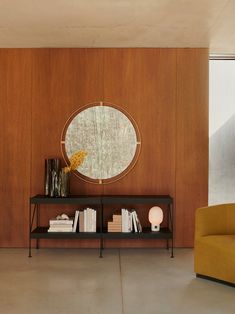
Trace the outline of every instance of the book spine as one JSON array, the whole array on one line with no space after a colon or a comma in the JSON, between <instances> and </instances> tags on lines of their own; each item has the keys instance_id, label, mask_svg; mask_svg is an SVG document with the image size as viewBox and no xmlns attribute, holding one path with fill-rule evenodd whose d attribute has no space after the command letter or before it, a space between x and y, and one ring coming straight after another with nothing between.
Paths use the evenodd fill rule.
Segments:
<instances>
[{"instance_id":1,"label":"book spine","mask_svg":"<svg viewBox=\"0 0 235 314\"><path fill-rule=\"evenodd\" d=\"M125 232L125 216L124 218L125 214L125 209L123 208L121 209L122 221L122 230L121 228L122 232Z\"/></svg>"},{"instance_id":2,"label":"book spine","mask_svg":"<svg viewBox=\"0 0 235 314\"><path fill-rule=\"evenodd\" d=\"M96 210L93 210L93 232L96 232Z\"/></svg>"},{"instance_id":3,"label":"book spine","mask_svg":"<svg viewBox=\"0 0 235 314\"><path fill-rule=\"evenodd\" d=\"M137 232L138 232L136 219L135 216L135 211L133 211L132 214L132 219L134 227L134 231Z\"/></svg>"},{"instance_id":4,"label":"book spine","mask_svg":"<svg viewBox=\"0 0 235 314\"><path fill-rule=\"evenodd\" d=\"M76 210L75 215L73 227L73 232L76 232L77 228L79 214L79 210Z\"/></svg>"},{"instance_id":5,"label":"book spine","mask_svg":"<svg viewBox=\"0 0 235 314\"><path fill-rule=\"evenodd\" d=\"M52 225L62 225L60 224L67 225L73 225L73 221L74 222L72 219L68 220L51 220L53 219L49 220L49 224Z\"/></svg>"},{"instance_id":6,"label":"book spine","mask_svg":"<svg viewBox=\"0 0 235 314\"><path fill-rule=\"evenodd\" d=\"M81 211L79 217L79 232L84 232L84 211Z\"/></svg>"},{"instance_id":7,"label":"book spine","mask_svg":"<svg viewBox=\"0 0 235 314\"><path fill-rule=\"evenodd\" d=\"M87 232L87 209L85 209L84 212L84 232Z\"/></svg>"}]
</instances>

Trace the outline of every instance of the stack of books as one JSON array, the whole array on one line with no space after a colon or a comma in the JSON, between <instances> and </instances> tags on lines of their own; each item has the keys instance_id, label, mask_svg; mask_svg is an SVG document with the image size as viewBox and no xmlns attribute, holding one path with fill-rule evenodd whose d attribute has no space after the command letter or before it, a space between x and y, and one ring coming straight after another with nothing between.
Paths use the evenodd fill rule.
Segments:
<instances>
[{"instance_id":1,"label":"stack of books","mask_svg":"<svg viewBox=\"0 0 235 314\"><path fill-rule=\"evenodd\" d=\"M136 210L132 210L124 209L125 208L121 209L121 214L113 214L112 219L111 221L108 221L108 232L142 232L142 227L138 218Z\"/></svg>"},{"instance_id":2,"label":"stack of books","mask_svg":"<svg viewBox=\"0 0 235 314\"><path fill-rule=\"evenodd\" d=\"M108 221L108 232L122 232L122 215L120 214L113 214L112 219L112 221Z\"/></svg>"},{"instance_id":3,"label":"stack of books","mask_svg":"<svg viewBox=\"0 0 235 314\"><path fill-rule=\"evenodd\" d=\"M79 216L79 232L96 232L96 210L95 210L91 208L87 208L82 211L80 211Z\"/></svg>"},{"instance_id":4,"label":"stack of books","mask_svg":"<svg viewBox=\"0 0 235 314\"><path fill-rule=\"evenodd\" d=\"M73 224L74 220L72 219L58 219L54 218L49 220L49 227L48 232L73 232Z\"/></svg>"}]
</instances>

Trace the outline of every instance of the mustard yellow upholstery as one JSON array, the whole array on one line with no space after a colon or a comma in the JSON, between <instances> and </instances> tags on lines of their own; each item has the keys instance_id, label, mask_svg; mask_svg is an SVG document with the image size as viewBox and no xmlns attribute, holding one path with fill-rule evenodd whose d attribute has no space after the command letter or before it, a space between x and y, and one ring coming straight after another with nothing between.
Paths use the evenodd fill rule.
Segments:
<instances>
[{"instance_id":1,"label":"mustard yellow upholstery","mask_svg":"<svg viewBox=\"0 0 235 314\"><path fill-rule=\"evenodd\" d=\"M194 263L195 273L205 276L208 276L220 280L229 282L235 284L235 204L225 204L221 205L217 205L196 209L195 236L195 248Z\"/></svg>"}]
</instances>

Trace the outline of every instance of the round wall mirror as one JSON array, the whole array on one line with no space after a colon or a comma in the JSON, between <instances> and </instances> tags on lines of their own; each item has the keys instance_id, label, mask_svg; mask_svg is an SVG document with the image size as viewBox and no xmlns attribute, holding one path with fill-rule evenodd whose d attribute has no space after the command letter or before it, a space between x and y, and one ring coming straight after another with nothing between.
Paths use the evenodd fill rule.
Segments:
<instances>
[{"instance_id":1,"label":"round wall mirror","mask_svg":"<svg viewBox=\"0 0 235 314\"><path fill-rule=\"evenodd\" d=\"M103 102L89 104L85 106L73 113L66 123L62 133L61 145L63 157L68 165L70 157L79 150L83 150L88 153L84 161L74 173L82 179L89 182L101 184L113 182L119 179L129 172L136 163L140 150L141 143L139 130L134 120L123 110L114 105Z\"/></svg>"}]
</instances>

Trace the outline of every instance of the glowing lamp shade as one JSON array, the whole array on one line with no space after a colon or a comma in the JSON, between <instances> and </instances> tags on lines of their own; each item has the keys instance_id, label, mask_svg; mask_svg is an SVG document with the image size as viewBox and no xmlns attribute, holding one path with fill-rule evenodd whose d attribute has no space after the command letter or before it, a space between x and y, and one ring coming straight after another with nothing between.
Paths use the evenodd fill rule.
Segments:
<instances>
[{"instance_id":1,"label":"glowing lamp shade","mask_svg":"<svg viewBox=\"0 0 235 314\"><path fill-rule=\"evenodd\" d=\"M161 208L157 206L153 206L149 211L149 213L148 217L151 224L151 230L154 231L159 231L160 229L160 224L162 223L163 219L163 212Z\"/></svg>"}]
</instances>

